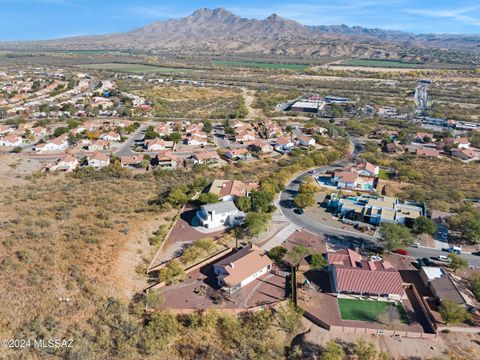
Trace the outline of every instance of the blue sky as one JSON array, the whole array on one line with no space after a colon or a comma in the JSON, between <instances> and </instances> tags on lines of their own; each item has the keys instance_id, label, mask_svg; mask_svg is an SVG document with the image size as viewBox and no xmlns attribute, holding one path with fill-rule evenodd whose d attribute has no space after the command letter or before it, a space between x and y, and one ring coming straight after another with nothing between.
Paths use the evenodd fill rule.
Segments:
<instances>
[{"instance_id":1,"label":"blue sky","mask_svg":"<svg viewBox=\"0 0 480 360\"><path fill-rule=\"evenodd\" d=\"M127 31L153 21L186 16L198 8L203 7L213 8L224 7L238 15L246 17L264 18L274 12L284 17L296 20L304 24L314 25L321 24L342 24L400 30L418 33L422 32L443 33L461 33L480 34L480 2L476 0L359 0L301 0L295 1L253 0L209 1L189 0L177 1L143 0L0 0L0 40L27 40L57 38L78 35L85 35Z\"/></svg>"}]
</instances>

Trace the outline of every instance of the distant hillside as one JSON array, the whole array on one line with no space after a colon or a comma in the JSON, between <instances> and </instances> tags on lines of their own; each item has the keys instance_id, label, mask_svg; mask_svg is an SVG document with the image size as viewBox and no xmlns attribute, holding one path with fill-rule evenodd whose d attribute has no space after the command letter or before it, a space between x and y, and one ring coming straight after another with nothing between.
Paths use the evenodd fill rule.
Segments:
<instances>
[{"instance_id":1,"label":"distant hillside","mask_svg":"<svg viewBox=\"0 0 480 360\"><path fill-rule=\"evenodd\" d=\"M426 34L416 35L404 32L378 29L370 29L357 26L351 27L344 25L324 26L306 26L295 21L286 19L274 14L263 20L242 18L222 8L211 9L198 9L191 16L165 21L158 21L128 32L93 36L82 36L55 40L0 43L0 49L41 50L53 49L78 50L101 50L166 51L218 54L275 54L308 57L331 56L346 56L388 58L398 58L404 56L405 48L444 48L455 50L480 51L480 36L468 35L442 35Z\"/></svg>"}]
</instances>

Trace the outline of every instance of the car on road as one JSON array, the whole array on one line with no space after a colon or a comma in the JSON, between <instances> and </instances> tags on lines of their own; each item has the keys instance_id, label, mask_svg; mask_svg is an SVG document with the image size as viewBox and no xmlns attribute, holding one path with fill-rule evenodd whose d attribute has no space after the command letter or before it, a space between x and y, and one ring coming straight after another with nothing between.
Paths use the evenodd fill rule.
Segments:
<instances>
[{"instance_id":1,"label":"car on road","mask_svg":"<svg viewBox=\"0 0 480 360\"><path fill-rule=\"evenodd\" d=\"M436 259L439 261L444 262L451 262L450 258L444 255L438 255Z\"/></svg>"},{"instance_id":2,"label":"car on road","mask_svg":"<svg viewBox=\"0 0 480 360\"><path fill-rule=\"evenodd\" d=\"M370 256L370 259L373 261L380 261L383 259L379 256L377 255L374 255Z\"/></svg>"},{"instance_id":3,"label":"car on road","mask_svg":"<svg viewBox=\"0 0 480 360\"><path fill-rule=\"evenodd\" d=\"M418 258L416 261L419 266L431 266L432 264L432 262L427 258Z\"/></svg>"},{"instance_id":4,"label":"car on road","mask_svg":"<svg viewBox=\"0 0 480 360\"><path fill-rule=\"evenodd\" d=\"M462 252L461 247L453 246L445 250L448 252L453 253L454 253L458 255L460 255Z\"/></svg>"},{"instance_id":5,"label":"car on road","mask_svg":"<svg viewBox=\"0 0 480 360\"><path fill-rule=\"evenodd\" d=\"M304 210L301 208L297 208L293 210L294 213L299 215L303 215L304 214Z\"/></svg>"},{"instance_id":6,"label":"car on road","mask_svg":"<svg viewBox=\"0 0 480 360\"><path fill-rule=\"evenodd\" d=\"M397 249L392 252L403 255L408 255L408 251L407 251L403 249Z\"/></svg>"},{"instance_id":7,"label":"car on road","mask_svg":"<svg viewBox=\"0 0 480 360\"><path fill-rule=\"evenodd\" d=\"M418 248L420 244L418 241L414 241L416 242L413 242L411 246L415 248Z\"/></svg>"}]
</instances>

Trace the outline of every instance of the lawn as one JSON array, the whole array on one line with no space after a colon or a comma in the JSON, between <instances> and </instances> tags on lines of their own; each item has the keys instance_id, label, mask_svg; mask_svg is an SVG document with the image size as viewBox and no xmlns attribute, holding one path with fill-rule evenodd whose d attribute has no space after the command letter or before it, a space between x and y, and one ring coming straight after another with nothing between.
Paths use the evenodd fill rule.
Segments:
<instances>
[{"instance_id":1,"label":"lawn","mask_svg":"<svg viewBox=\"0 0 480 360\"><path fill-rule=\"evenodd\" d=\"M284 69L297 70L301 70L309 66L307 65L298 64L278 63L264 63L260 62L226 61L212 61L216 65L232 66L239 67L251 67L271 69Z\"/></svg>"},{"instance_id":2,"label":"lawn","mask_svg":"<svg viewBox=\"0 0 480 360\"><path fill-rule=\"evenodd\" d=\"M363 59L350 59L342 62L340 65L351 66L377 67L384 68L422 68L424 64L420 63L412 63L396 61L377 60Z\"/></svg>"},{"instance_id":3,"label":"lawn","mask_svg":"<svg viewBox=\"0 0 480 360\"><path fill-rule=\"evenodd\" d=\"M100 64L93 64L77 65L91 69L112 71L132 73L180 73L188 71L183 69L163 67L150 65L135 64L123 63L104 63Z\"/></svg>"},{"instance_id":4,"label":"lawn","mask_svg":"<svg viewBox=\"0 0 480 360\"><path fill-rule=\"evenodd\" d=\"M380 169L379 172L379 176L378 174L379 179L389 180L391 177L391 172L388 171L383 169Z\"/></svg>"},{"instance_id":5,"label":"lawn","mask_svg":"<svg viewBox=\"0 0 480 360\"><path fill-rule=\"evenodd\" d=\"M403 324L408 324L408 320L403 306L393 304L389 302L369 300L361 300L347 299L339 298L338 302L342 319L345 320L354 320L372 322L380 322L382 315L387 313L392 307L396 309L398 313L398 319Z\"/></svg>"}]
</instances>

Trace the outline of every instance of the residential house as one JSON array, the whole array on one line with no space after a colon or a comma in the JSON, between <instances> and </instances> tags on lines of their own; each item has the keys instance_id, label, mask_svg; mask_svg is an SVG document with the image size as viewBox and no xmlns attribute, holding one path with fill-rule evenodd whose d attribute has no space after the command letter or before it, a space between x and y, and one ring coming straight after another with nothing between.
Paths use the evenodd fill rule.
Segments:
<instances>
[{"instance_id":1,"label":"residential house","mask_svg":"<svg viewBox=\"0 0 480 360\"><path fill-rule=\"evenodd\" d=\"M87 160L88 164L88 166L90 166L94 168L102 168L108 166L110 163L110 157L105 154L100 152L96 152L93 154L88 156Z\"/></svg>"},{"instance_id":2,"label":"residential house","mask_svg":"<svg viewBox=\"0 0 480 360\"><path fill-rule=\"evenodd\" d=\"M196 153L192 155L192 159L194 164L215 163L217 162L221 159L216 151L202 151Z\"/></svg>"},{"instance_id":3,"label":"residential house","mask_svg":"<svg viewBox=\"0 0 480 360\"><path fill-rule=\"evenodd\" d=\"M45 128L41 127L34 127L30 129L31 134L36 138L39 137L47 135L47 130Z\"/></svg>"},{"instance_id":4,"label":"residential house","mask_svg":"<svg viewBox=\"0 0 480 360\"><path fill-rule=\"evenodd\" d=\"M13 132L15 129L12 127L5 125L0 125L0 136L4 136L9 134Z\"/></svg>"},{"instance_id":5,"label":"residential house","mask_svg":"<svg viewBox=\"0 0 480 360\"><path fill-rule=\"evenodd\" d=\"M443 267L425 267L420 268L420 277L425 285L432 293L439 304L444 300L448 300L461 305L466 305L467 302L450 275Z\"/></svg>"},{"instance_id":6,"label":"residential house","mask_svg":"<svg viewBox=\"0 0 480 360\"><path fill-rule=\"evenodd\" d=\"M249 284L256 279L270 272L272 268L273 264L272 262L262 249L252 244L233 251L232 254L220 260L213 265L213 270L217 278L218 284L225 292L232 293L240 289Z\"/></svg>"},{"instance_id":7,"label":"residential house","mask_svg":"<svg viewBox=\"0 0 480 360\"><path fill-rule=\"evenodd\" d=\"M68 134L64 134L54 139L50 140L45 143L41 144L37 144L35 147L35 151L38 153L51 152L55 151L60 152L65 150L69 147Z\"/></svg>"},{"instance_id":8,"label":"residential house","mask_svg":"<svg viewBox=\"0 0 480 360\"><path fill-rule=\"evenodd\" d=\"M132 156L124 156L120 157L120 162L122 167L140 167L144 159L144 156L142 155L134 155Z\"/></svg>"},{"instance_id":9,"label":"residential house","mask_svg":"<svg viewBox=\"0 0 480 360\"><path fill-rule=\"evenodd\" d=\"M418 132L414 135L413 139L415 142L424 143L428 143L433 141L434 137L435 136L431 133L428 133Z\"/></svg>"},{"instance_id":10,"label":"residential house","mask_svg":"<svg viewBox=\"0 0 480 360\"><path fill-rule=\"evenodd\" d=\"M359 221L377 225L384 222L388 223L411 224L415 219L424 215L424 208L413 203L401 202L396 198L392 197L379 197L366 195L354 196L340 196L336 193L331 195L328 206L336 211L340 217L344 217Z\"/></svg>"},{"instance_id":11,"label":"residential house","mask_svg":"<svg viewBox=\"0 0 480 360\"><path fill-rule=\"evenodd\" d=\"M206 146L208 143L207 138L202 137L196 134L192 135L193 136L188 137L186 141L187 145L196 146Z\"/></svg>"},{"instance_id":12,"label":"residential house","mask_svg":"<svg viewBox=\"0 0 480 360\"><path fill-rule=\"evenodd\" d=\"M113 131L111 131L101 136L101 139L107 141L120 141L121 139L121 135Z\"/></svg>"},{"instance_id":13,"label":"residential house","mask_svg":"<svg viewBox=\"0 0 480 360\"><path fill-rule=\"evenodd\" d=\"M452 152L452 156L464 161L469 161L473 160L478 159L479 155L479 152L471 148L460 148L458 149L453 149Z\"/></svg>"},{"instance_id":14,"label":"residential house","mask_svg":"<svg viewBox=\"0 0 480 360\"><path fill-rule=\"evenodd\" d=\"M163 140L159 139L149 139L145 141L145 147L147 151L158 151L165 150L166 148L165 142Z\"/></svg>"},{"instance_id":15,"label":"residential house","mask_svg":"<svg viewBox=\"0 0 480 360\"><path fill-rule=\"evenodd\" d=\"M232 149L226 152L225 154L225 158L231 161L240 160L244 161L249 159L252 156L246 148L240 148L238 149Z\"/></svg>"},{"instance_id":16,"label":"residential house","mask_svg":"<svg viewBox=\"0 0 480 360\"><path fill-rule=\"evenodd\" d=\"M3 147L16 147L21 145L22 143L23 145L23 140L21 136L12 134L9 134L0 139L0 146Z\"/></svg>"},{"instance_id":17,"label":"residential house","mask_svg":"<svg viewBox=\"0 0 480 360\"><path fill-rule=\"evenodd\" d=\"M217 195L221 201L230 201L234 200L239 197L249 196L251 191L257 189L259 184L252 182L245 183L238 180L220 180L218 179L213 181L209 188L208 192Z\"/></svg>"},{"instance_id":18,"label":"residential house","mask_svg":"<svg viewBox=\"0 0 480 360\"><path fill-rule=\"evenodd\" d=\"M345 189L353 189L357 188L358 175L356 172L348 171L337 171L339 172L335 172L332 181L338 188Z\"/></svg>"},{"instance_id":19,"label":"residential house","mask_svg":"<svg viewBox=\"0 0 480 360\"><path fill-rule=\"evenodd\" d=\"M242 132L237 132L235 136L235 141L238 142L243 143L249 141L254 141L256 138L255 133L251 131L240 131Z\"/></svg>"},{"instance_id":20,"label":"residential house","mask_svg":"<svg viewBox=\"0 0 480 360\"><path fill-rule=\"evenodd\" d=\"M471 144L467 138L456 138L454 141L454 143L456 146L457 144L459 149L465 149L469 148Z\"/></svg>"},{"instance_id":21,"label":"residential house","mask_svg":"<svg viewBox=\"0 0 480 360\"><path fill-rule=\"evenodd\" d=\"M110 147L110 142L105 140L104 140L99 139L88 145L88 151L92 152L96 152L109 149Z\"/></svg>"},{"instance_id":22,"label":"residential house","mask_svg":"<svg viewBox=\"0 0 480 360\"><path fill-rule=\"evenodd\" d=\"M364 176L375 177L379 175L379 166L371 164L372 163L366 162L361 162L356 165L356 170L359 175Z\"/></svg>"},{"instance_id":23,"label":"residential house","mask_svg":"<svg viewBox=\"0 0 480 360\"><path fill-rule=\"evenodd\" d=\"M245 214L236 207L233 201L224 201L224 202L202 205L199 211L197 211L196 216L202 226L209 229L216 228L223 226L231 227L243 222Z\"/></svg>"},{"instance_id":24,"label":"residential house","mask_svg":"<svg viewBox=\"0 0 480 360\"><path fill-rule=\"evenodd\" d=\"M345 249L334 252L327 252L328 269L332 285L332 292L339 294L353 294L374 296L401 301L405 293L403 286L403 282L399 272L388 262L383 260L375 261L363 259L361 255L354 251L349 249Z\"/></svg>"},{"instance_id":25,"label":"residential house","mask_svg":"<svg viewBox=\"0 0 480 360\"><path fill-rule=\"evenodd\" d=\"M439 151L435 149L424 148L418 149L417 147L416 152L416 154L420 156L433 157L438 157L440 156L440 152Z\"/></svg>"},{"instance_id":26,"label":"residential house","mask_svg":"<svg viewBox=\"0 0 480 360\"><path fill-rule=\"evenodd\" d=\"M247 149L257 153L261 153L260 152L265 154L270 153L273 151L273 146L267 141L255 140L257 141L244 142L246 143L243 143L248 145Z\"/></svg>"},{"instance_id":27,"label":"residential house","mask_svg":"<svg viewBox=\"0 0 480 360\"><path fill-rule=\"evenodd\" d=\"M163 150L165 151L161 151L152 159L151 164L158 167L165 169L176 169L177 167L177 156L173 155L172 151L167 151Z\"/></svg>"},{"instance_id":28,"label":"residential house","mask_svg":"<svg viewBox=\"0 0 480 360\"><path fill-rule=\"evenodd\" d=\"M309 136L303 135L297 137L298 143L297 143L298 145L307 147L310 146L314 146L316 142L314 138Z\"/></svg>"},{"instance_id":29,"label":"residential house","mask_svg":"<svg viewBox=\"0 0 480 360\"><path fill-rule=\"evenodd\" d=\"M70 172L77 168L79 166L79 162L78 158L68 154L67 154L55 161L53 164L47 165L46 170L49 171L55 171Z\"/></svg>"},{"instance_id":30,"label":"residential house","mask_svg":"<svg viewBox=\"0 0 480 360\"><path fill-rule=\"evenodd\" d=\"M386 153L396 153L397 151L397 147L395 143L393 142L383 142L382 149L383 152Z\"/></svg>"},{"instance_id":31,"label":"residential house","mask_svg":"<svg viewBox=\"0 0 480 360\"><path fill-rule=\"evenodd\" d=\"M294 146L295 145L289 138L285 137L280 137L275 140L275 149L280 152L287 152L291 150Z\"/></svg>"}]
</instances>

